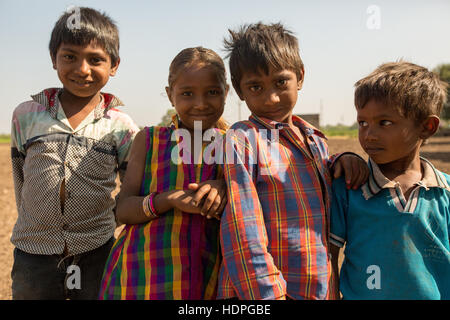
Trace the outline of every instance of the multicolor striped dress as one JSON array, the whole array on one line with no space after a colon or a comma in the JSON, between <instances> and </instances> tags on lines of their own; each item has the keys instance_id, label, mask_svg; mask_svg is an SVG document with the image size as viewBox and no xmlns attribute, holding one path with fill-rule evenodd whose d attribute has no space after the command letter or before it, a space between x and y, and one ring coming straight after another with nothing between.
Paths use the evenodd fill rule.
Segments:
<instances>
[{"instance_id":1,"label":"multicolor striped dress","mask_svg":"<svg viewBox=\"0 0 450 320\"><path fill-rule=\"evenodd\" d=\"M113 246L106 264L100 290L100 299L141 299L162 300L195 299L193 300L215 299L217 292L217 281L220 262L219 233L219 222L215 219L207 219L201 215L185 213L175 209L164 213L158 218L147 223L132 225L126 225ZM152 192L163 192L176 189L186 189L189 183L215 179L223 176L220 166L205 160L200 164L187 164L182 161L178 164L171 160L172 154L180 154L184 159L186 150L180 150L180 136L172 142L172 135L179 125L175 118L172 127L146 127L147 139L146 146L147 154L140 195L144 196ZM205 150L205 144L203 144L202 155ZM219 131L220 136L225 132Z\"/></svg>"}]
</instances>

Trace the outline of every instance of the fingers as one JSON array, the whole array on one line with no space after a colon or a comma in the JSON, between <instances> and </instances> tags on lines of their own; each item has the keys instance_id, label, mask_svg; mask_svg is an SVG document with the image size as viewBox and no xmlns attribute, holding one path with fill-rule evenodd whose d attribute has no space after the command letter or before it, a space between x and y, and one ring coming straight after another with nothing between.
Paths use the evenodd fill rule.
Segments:
<instances>
[{"instance_id":1,"label":"fingers","mask_svg":"<svg viewBox=\"0 0 450 320\"><path fill-rule=\"evenodd\" d=\"M210 192L211 188L212 188L210 184L205 184L201 185L193 196L191 203L195 206L199 206L200 203L204 196Z\"/></svg>"},{"instance_id":2,"label":"fingers","mask_svg":"<svg viewBox=\"0 0 450 320\"><path fill-rule=\"evenodd\" d=\"M359 188L363 184L367 181L369 174L369 170L367 165L365 161L356 156L342 156L336 166L339 170L338 174L342 174L342 171L344 171L345 178L347 189L351 189L355 190ZM334 176L336 179L336 171ZM338 163L340 166L338 167Z\"/></svg>"},{"instance_id":3,"label":"fingers","mask_svg":"<svg viewBox=\"0 0 450 320\"><path fill-rule=\"evenodd\" d=\"M340 177L342 173L342 166L340 161L339 161L335 164L334 169L334 173L333 178L335 178L335 179Z\"/></svg>"},{"instance_id":4,"label":"fingers","mask_svg":"<svg viewBox=\"0 0 450 320\"><path fill-rule=\"evenodd\" d=\"M217 210L216 211L216 215L219 217L217 218L219 221L225 209L225 207L227 203L227 198L226 191Z\"/></svg>"},{"instance_id":5,"label":"fingers","mask_svg":"<svg viewBox=\"0 0 450 320\"><path fill-rule=\"evenodd\" d=\"M191 183L188 185L188 189L191 190L193 190L194 191L198 189L200 185L197 183Z\"/></svg>"},{"instance_id":6,"label":"fingers","mask_svg":"<svg viewBox=\"0 0 450 320\"><path fill-rule=\"evenodd\" d=\"M356 180L358 179L359 173L359 169L353 160L354 159L350 159L350 161L349 161L344 164L343 163L345 174L345 179L347 187L347 189L354 189Z\"/></svg>"},{"instance_id":7,"label":"fingers","mask_svg":"<svg viewBox=\"0 0 450 320\"><path fill-rule=\"evenodd\" d=\"M209 193L204 202L203 206L201 210L201 214L204 216L207 215L207 216L211 215L216 211L212 211L213 203L214 205L216 200L215 200L218 195L218 190L214 188L212 188L209 192Z\"/></svg>"},{"instance_id":8,"label":"fingers","mask_svg":"<svg viewBox=\"0 0 450 320\"><path fill-rule=\"evenodd\" d=\"M358 188L366 182L369 176L369 169L365 161L358 159L356 165L358 166L359 172L358 176L353 186L353 189L357 189Z\"/></svg>"},{"instance_id":9,"label":"fingers","mask_svg":"<svg viewBox=\"0 0 450 320\"><path fill-rule=\"evenodd\" d=\"M219 220L220 220L223 211L227 202L226 192L225 190L221 190L217 195L214 200L207 214L207 218L209 218L213 217Z\"/></svg>"}]
</instances>

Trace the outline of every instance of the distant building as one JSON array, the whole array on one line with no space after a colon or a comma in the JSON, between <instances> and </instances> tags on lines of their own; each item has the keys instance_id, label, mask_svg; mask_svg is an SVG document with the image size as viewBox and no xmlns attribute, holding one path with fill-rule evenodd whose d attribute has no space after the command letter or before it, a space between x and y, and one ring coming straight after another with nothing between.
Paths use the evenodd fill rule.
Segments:
<instances>
[{"instance_id":1,"label":"distant building","mask_svg":"<svg viewBox=\"0 0 450 320\"><path fill-rule=\"evenodd\" d=\"M320 129L320 114L295 114L312 125L318 129Z\"/></svg>"}]
</instances>

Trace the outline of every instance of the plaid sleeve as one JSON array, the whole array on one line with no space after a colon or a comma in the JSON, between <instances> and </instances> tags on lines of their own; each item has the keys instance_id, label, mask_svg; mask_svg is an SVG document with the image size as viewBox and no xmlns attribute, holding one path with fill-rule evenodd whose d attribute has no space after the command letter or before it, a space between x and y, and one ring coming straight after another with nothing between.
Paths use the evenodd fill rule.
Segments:
<instances>
[{"instance_id":1,"label":"plaid sleeve","mask_svg":"<svg viewBox=\"0 0 450 320\"><path fill-rule=\"evenodd\" d=\"M330 238L330 242L336 246L342 248L346 241L346 224L348 208L348 201L346 188L344 176L339 178L334 180L332 184L333 195L332 198L331 215Z\"/></svg>"},{"instance_id":2,"label":"plaid sleeve","mask_svg":"<svg viewBox=\"0 0 450 320\"><path fill-rule=\"evenodd\" d=\"M254 152L255 144L250 143L246 137L241 139L233 134L227 134L225 147L224 166L224 174L228 191L228 203L221 221L221 242L224 265L234 288L239 298L248 300L261 299L271 299L284 298L286 291L286 283L281 273L275 265L271 254L267 251L268 239L263 214L255 183L257 172L257 156Z\"/></svg>"}]
</instances>

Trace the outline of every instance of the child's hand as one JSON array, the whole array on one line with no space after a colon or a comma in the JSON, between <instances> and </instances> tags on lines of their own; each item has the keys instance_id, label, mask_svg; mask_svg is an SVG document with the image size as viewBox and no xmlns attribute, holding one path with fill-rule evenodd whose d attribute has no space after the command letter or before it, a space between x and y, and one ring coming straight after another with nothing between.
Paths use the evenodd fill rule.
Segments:
<instances>
[{"instance_id":1,"label":"child's hand","mask_svg":"<svg viewBox=\"0 0 450 320\"><path fill-rule=\"evenodd\" d=\"M195 190L196 192L192 200L192 205L197 205L200 209L200 213L205 216L209 219L213 217L219 220L222 213L225 207L227 201L226 190L226 185L223 179L218 180L209 180L198 184L196 183L192 183L188 185L189 190ZM205 195L207 197L204 199Z\"/></svg>"},{"instance_id":2,"label":"child's hand","mask_svg":"<svg viewBox=\"0 0 450 320\"><path fill-rule=\"evenodd\" d=\"M340 177L343 171L344 171L347 190L351 188L355 190L359 188L363 184L366 182L369 176L369 169L366 162L357 156L350 154L345 154L340 157L334 167L334 173L333 177L336 178Z\"/></svg>"},{"instance_id":3,"label":"child's hand","mask_svg":"<svg viewBox=\"0 0 450 320\"><path fill-rule=\"evenodd\" d=\"M174 190L169 192L168 198L173 208L176 208L184 212L189 213L199 214L200 212L200 207L192 204L193 196L194 196L196 192L192 190Z\"/></svg>"}]
</instances>

